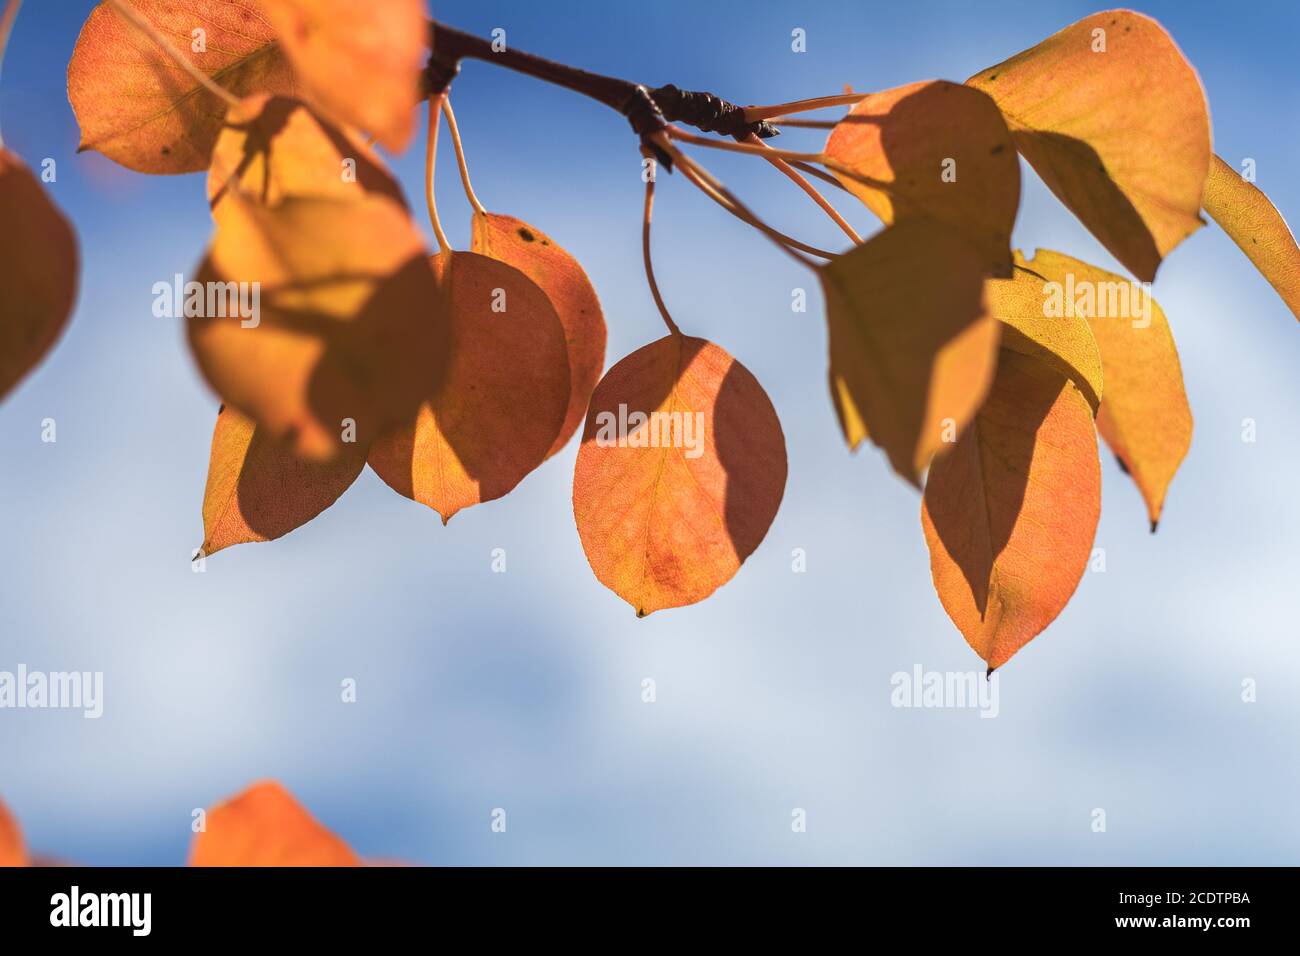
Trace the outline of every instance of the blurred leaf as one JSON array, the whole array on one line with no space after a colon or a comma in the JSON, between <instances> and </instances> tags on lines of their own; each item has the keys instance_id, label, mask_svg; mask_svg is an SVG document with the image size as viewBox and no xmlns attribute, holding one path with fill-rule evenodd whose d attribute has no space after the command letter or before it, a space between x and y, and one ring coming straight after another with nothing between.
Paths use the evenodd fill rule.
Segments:
<instances>
[{"instance_id":1,"label":"blurred leaf","mask_svg":"<svg viewBox=\"0 0 1300 956\"><path fill-rule=\"evenodd\" d=\"M1279 294L1296 317L1300 320L1300 248L1286 222L1264 193L1253 184L1243 179L1239 172L1214 155L1205 188L1203 200L1205 209L1243 251Z\"/></svg>"},{"instance_id":2,"label":"blurred leaf","mask_svg":"<svg viewBox=\"0 0 1300 956\"><path fill-rule=\"evenodd\" d=\"M1057 196L1126 268L1143 281L1152 281L1163 257L1202 224L1199 212L1211 154L1208 110L1197 74L1159 23L1132 10L1111 10L1086 17L1027 50L972 77L967 83L991 95L1002 109L1019 150Z\"/></svg>"},{"instance_id":3,"label":"blurred leaf","mask_svg":"<svg viewBox=\"0 0 1300 956\"><path fill-rule=\"evenodd\" d=\"M75 302L78 283L78 248L73 230L36 179L15 154L0 147L0 283L0 399L7 395L43 358L59 338L70 317Z\"/></svg>"},{"instance_id":4,"label":"blurred leaf","mask_svg":"<svg viewBox=\"0 0 1300 956\"><path fill-rule=\"evenodd\" d=\"M563 426L548 454L548 458L561 450L584 420L590 398L603 370L606 341L606 328L599 301L589 279L577 260L540 230L513 217L489 213L473 215L471 251L506 263L520 270L539 286L554 306L564 330L570 377L570 398Z\"/></svg>"},{"instance_id":5,"label":"blurred leaf","mask_svg":"<svg viewBox=\"0 0 1300 956\"><path fill-rule=\"evenodd\" d=\"M439 311L449 323L449 362L444 383L421 404L415 424L396 427L375 440L368 459L371 466L392 489L439 512L445 524L460 509L504 496L543 461L559 435L569 401L570 383L563 325L546 294L522 272L502 262L471 252L447 252L432 257Z\"/></svg>"},{"instance_id":6,"label":"blurred leaf","mask_svg":"<svg viewBox=\"0 0 1300 956\"><path fill-rule=\"evenodd\" d=\"M20 867L28 865L28 859L24 846L21 832L16 820L10 813L2 800L0 800L0 867Z\"/></svg>"},{"instance_id":7,"label":"blurred leaf","mask_svg":"<svg viewBox=\"0 0 1300 956\"><path fill-rule=\"evenodd\" d=\"M263 0L266 14L303 83L307 98L339 123L354 126L375 135L384 146L397 152L406 146L414 130L420 75L428 49L428 32L424 0L385 0L381 2L360 2L356 0Z\"/></svg>"},{"instance_id":8,"label":"blurred leaf","mask_svg":"<svg viewBox=\"0 0 1300 956\"><path fill-rule=\"evenodd\" d=\"M630 354L610 369L595 390L575 467L573 500L576 523L585 553L598 580L636 608L638 616L703 600L731 578L766 535L783 496L787 471L784 437L772 403L749 371L723 349L702 339L671 334Z\"/></svg>"},{"instance_id":9,"label":"blurred leaf","mask_svg":"<svg viewBox=\"0 0 1300 956\"><path fill-rule=\"evenodd\" d=\"M195 834L191 847L189 865L211 867L249 866L254 867L319 867L360 866L362 861L345 843L316 820L276 781L263 781L209 810L206 816L206 830Z\"/></svg>"},{"instance_id":10,"label":"blurred leaf","mask_svg":"<svg viewBox=\"0 0 1300 956\"><path fill-rule=\"evenodd\" d=\"M183 71L156 44L118 16L106 2L95 6L80 33L68 69L68 94L82 132L80 150L95 150L130 169L146 173L169 174L199 171L207 167L228 106ZM237 98L260 92L293 94L296 82L258 0L130 0L135 8L166 37L176 38L172 47ZM195 52L197 29L203 30L203 52Z\"/></svg>"},{"instance_id":11,"label":"blurred leaf","mask_svg":"<svg viewBox=\"0 0 1300 956\"><path fill-rule=\"evenodd\" d=\"M259 299L256 318L187 316L190 345L207 380L225 401L255 421L271 437L290 440L299 455L325 459L341 451L343 429L354 422L356 442L364 446L384 428L413 420L420 403L436 391L446 358L445 329L437 283L420 235L402 209L389 199L373 195L349 201L293 198L269 210L229 194L212 245L195 279L208 294L222 291L222 283L242 283L241 294Z\"/></svg>"},{"instance_id":12,"label":"blurred leaf","mask_svg":"<svg viewBox=\"0 0 1300 956\"><path fill-rule=\"evenodd\" d=\"M944 608L972 648L987 662L990 671L1000 666L1053 621L1073 595L1089 559L1100 510L1100 472L1092 412L1082 393L1053 367L1018 352L1003 350L987 401L948 454L934 459L923 496L922 523L930 553L933 582Z\"/></svg>"}]
</instances>

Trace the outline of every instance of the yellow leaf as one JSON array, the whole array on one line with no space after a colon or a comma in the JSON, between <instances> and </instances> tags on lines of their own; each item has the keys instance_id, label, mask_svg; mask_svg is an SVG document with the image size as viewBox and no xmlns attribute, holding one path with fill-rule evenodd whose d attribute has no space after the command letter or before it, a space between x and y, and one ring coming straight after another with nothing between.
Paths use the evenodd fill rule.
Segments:
<instances>
[{"instance_id":1,"label":"yellow leaf","mask_svg":"<svg viewBox=\"0 0 1300 956\"><path fill-rule=\"evenodd\" d=\"M428 48L428 31L423 0L384 0L380 3L357 0L264 0L267 15L304 85L306 97L338 122L373 133L388 149L401 150L406 146L414 129L420 74Z\"/></svg>"},{"instance_id":2,"label":"yellow leaf","mask_svg":"<svg viewBox=\"0 0 1300 956\"><path fill-rule=\"evenodd\" d=\"M982 402L995 367L999 328L986 306L984 295L985 261L979 250L941 223L919 219L898 222L820 269L828 310L831 392L846 440L854 448L868 436L886 452L896 472L915 485L946 436L958 434Z\"/></svg>"},{"instance_id":3,"label":"yellow leaf","mask_svg":"<svg viewBox=\"0 0 1300 956\"><path fill-rule=\"evenodd\" d=\"M1026 261L1016 250L1014 277L1009 280L989 279L986 289L990 312L1003 324L1001 347L1037 358L1056 368L1079 388L1095 413L1101 400L1103 381L1102 363L1096 342L1084 316L1064 308L1065 287L1062 282L1063 276L1051 271L1040 271L1037 260Z\"/></svg>"},{"instance_id":4,"label":"yellow leaf","mask_svg":"<svg viewBox=\"0 0 1300 956\"><path fill-rule=\"evenodd\" d=\"M1156 21L1130 10L1113 10L1086 17L1027 50L972 77L967 83L991 95L1005 114L1019 150L1053 192L1127 269L1144 281L1152 281L1163 257L1202 224L1199 213L1211 152L1208 111L1200 81L1172 39Z\"/></svg>"},{"instance_id":5,"label":"yellow leaf","mask_svg":"<svg viewBox=\"0 0 1300 956\"><path fill-rule=\"evenodd\" d=\"M68 68L68 95L81 129L80 150L95 150L128 168L145 173L169 174L199 171L207 167L226 112L226 103L178 68L167 54L113 11L108 3L100 3L91 13L81 31ZM296 82L258 0L130 0L134 8L165 36L174 40L172 47L236 98L260 91L293 94Z\"/></svg>"},{"instance_id":6,"label":"yellow leaf","mask_svg":"<svg viewBox=\"0 0 1300 956\"><path fill-rule=\"evenodd\" d=\"M871 182L836 172L842 184L888 224L911 217L927 217L952 226L981 250L992 275L1010 275L1010 239L1019 201L1019 163L1008 127L994 102L981 91L945 81L915 83L865 97L834 128L823 152Z\"/></svg>"},{"instance_id":7,"label":"yellow leaf","mask_svg":"<svg viewBox=\"0 0 1300 956\"><path fill-rule=\"evenodd\" d=\"M222 200L229 191L240 190L245 197L270 207L289 197L353 199L375 192L405 206L401 188L379 158L353 131L333 126L301 102L285 97L256 93L230 109L213 151L207 187L214 218L220 215Z\"/></svg>"},{"instance_id":8,"label":"yellow leaf","mask_svg":"<svg viewBox=\"0 0 1300 956\"><path fill-rule=\"evenodd\" d=\"M1083 395L1056 369L1027 355L1003 349L989 398L948 455L937 457L928 475L922 506L922 526L930 552L933 582L944 608L972 648L987 662L990 671L1000 666L1053 621L1072 596L1089 560L1100 510L1100 473L1092 411Z\"/></svg>"},{"instance_id":9,"label":"yellow leaf","mask_svg":"<svg viewBox=\"0 0 1300 956\"><path fill-rule=\"evenodd\" d=\"M1264 193L1216 155L1206 182L1203 202L1205 209L1243 251L1279 294L1296 317L1300 320L1300 248L1286 222Z\"/></svg>"},{"instance_id":10,"label":"yellow leaf","mask_svg":"<svg viewBox=\"0 0 1300 956\"><path fill-rule=\"evenodd\" d=\"M341 450L344 430L354 424L356 441L364 446L383 429L413 420L420 403L437 390L446 360L446 320L422 238L403 210L388 198L373 195L353 200L288 199L270 210L230 194L206 259L198 270L199 315L186 310L190 344L204 376L221 397L277 439L289 439L300 456L326 459ZM234 310L232 293L238 295L240 310Z\"/></svg>"}]
</instances>

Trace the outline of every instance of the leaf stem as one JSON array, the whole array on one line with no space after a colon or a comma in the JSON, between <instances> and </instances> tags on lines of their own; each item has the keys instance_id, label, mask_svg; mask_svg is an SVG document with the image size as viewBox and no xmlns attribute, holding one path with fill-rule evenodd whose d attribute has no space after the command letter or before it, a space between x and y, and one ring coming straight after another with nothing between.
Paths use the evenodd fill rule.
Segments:
<instances>
[{"instance_id":1,"label":"leaf stem","mask_svg":"<svg viewBox=\"0 0 1300 956\"><path fill-rule=\"evenodd\" d=\"M476 212L481 215L486 215L487 211L477 197L472 186L462 141L454 113L450 101L449 95L442 97L442 111L446 119L457 159L460 175L467 199Z\"/></svg>"},{"instance_id":2,"label":"leaf stem","mask_svg":"<svg viewBox=\"0 0 1300 956\"><path fill-rule=\"evenodd\" d=\"M860 244L862 239L853 228L841 215L829 201L797 171L784 160L774 155L765 156L771 164L794 182L826 213L854 244ZM757 137L752 135L747 141L770 153L775 152L768 147Z\"/></svg>"},{"instance_id":3,"label":"leaf stem","mask_svg":"<svg viewBox=\"0 0 1300 956\"><path fill-rule=\"evenodd\" d=\"M434 192L434 175L436 164L437 141L440 110L440 102L445 98L445 94L434 94L428 98L428 123L426 143L425 172L425 191L428 214L439 248L439 254L453 252L451 244L442 228L437 211Z\"/></svg>"},{"instance_id":4,"label":"leaf stem","mask_svg":"<svg viewBox=\"0 0 1300 956\"><path fill-rule=\"evenodd\" d=\"M693 134L674 126L667 126L666 133L674 139L713 149L760 156L777 157L790 162L816 163L846 177L884 191L889 192L891 184L862 175L844 164L822 153L799 152L718 139Z\"/></svg>"},{"instance_id":5,"label":"leaf stem","mask_svg":"<svg viewBox=\"0 0 1300 956\"><path fill-rule=\"evenodd\" d=\"M646 179L645 199L642 232L643 260L648 284L657 308L671 334L681 336L681 331L671 316L663 299L656 281L652 263L650 238L655 185L655 166L650 166L650 174ZM648 149L643 149L643 154L654 163L654 158Z\"/></svg>"},{"instance_id":6,"label":"leaf stem","mask_svg":"<svg viewBox=\"0 0 1300 956\"><path fill-rule=\"evenodd\" d=\"M4 59L12 29L21 5L21 0L8 0L0 21L0 72L2 72ZM0 134L0 149L4 146L3 134Z\"/></svg>"},{"instance_id":7,"label":"leaf stem","mask_svg":"<svg viewBox=\"0 0 1300 956\"><path fill-rule=\"evenodd\" d=\"M751 123L765 120L769 120L789 114L804 112L835 106L856 104L870 94L864 93L847 93L813 98L766 106L752 106L744 108L745 119Z\"/></svg>"},{"instance_id":8,"label":"leaf stem","mask_svg":"<svg viewBox=\"0 0 1300 956\"><path fill-rule=\"evenodd\" d=\"M216 83L190 60L171 46L167 40L155 27L126 0L107 0L112 9L132 26L151 40L197 82L209 92L221 99L229 106L238 106L239 99Z\"/></svg>"}]
</instances>

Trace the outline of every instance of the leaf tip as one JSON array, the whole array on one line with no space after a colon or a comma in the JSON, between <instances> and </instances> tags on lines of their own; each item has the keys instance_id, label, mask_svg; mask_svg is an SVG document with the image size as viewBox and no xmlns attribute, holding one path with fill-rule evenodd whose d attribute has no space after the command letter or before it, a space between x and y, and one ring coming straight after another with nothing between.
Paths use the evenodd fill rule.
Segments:
<instances>
[{"instance_id":1,"label":"leaf tip","mask_svg":"<svg viewBox=\"0 0 1300 956\"><path fill-rule=\"evenodd\" d=\"M1150 522L1150 533L1155 534L1157 530L1159 522L1159 518L1153 518Z\"/></svg>"}]
</instances>

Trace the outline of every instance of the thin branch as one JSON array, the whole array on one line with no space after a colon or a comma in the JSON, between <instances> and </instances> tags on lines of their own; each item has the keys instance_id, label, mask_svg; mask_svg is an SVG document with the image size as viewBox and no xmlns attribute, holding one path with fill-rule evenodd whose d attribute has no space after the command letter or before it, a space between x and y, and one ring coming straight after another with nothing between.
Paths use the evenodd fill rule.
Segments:
<instances>
[{"instance_id":1,"label":"thin branch","mask_svg":"<svg viewBox=\"0 0 1300 956\"><path fill-rule=\"evenodd\" d=\"M671 316L665 304L656 281L653 269L650 242L655 183L654 167L651 167L651 174L646 179L645 199L642 232L643 260L648 284L657 307L670 333L681 336L680 330ZM648 149L642 152L654 162L653 157Z\"/></svg>"},{"instance_id":2,"label":"thin branch","mask_svg":"<svg viewBox=\"0 0 1300 956\"><path fill-rule=\"evenodd\" d=\"M461 178L467 199L476 212L481 215L486 215L487 211L476 195L472 186L462 141L449 96L443 96L442 101L442 111L447 120L449 132L453 143Z\"/></svg>"},{"instance_id":3,"label":"thin branch","mask_svg":"<svg viewBox=\"0 0 1300 956\"><path fill-rule=\"evenodd\" d=\"M2 72L4 59L11 33L21 4L21 0L9 0L0 19L0 72ZM0 148L3 148L4 143L2 134L0 134Z\"/></svg>"},{"instance_id":4,"label":"thin branch","mask_svg":"<svg viewBox=\"0 0 1300 956\"><path fill-rule=\"evenodd\" d=\"M439 104L443 98L443 94L436 94L428 98L428 118L425 165L425 194L429 218L441 253L452 252L452 246L442 228L437 212L434 191L434 175L436 163L437 140L440 111Z\"/></svg>"},{"instance_id":5,"label":"thin branch","mask_svg":"<svg viewBox=\"0 0 1300 956\"><path fill-rule=\"evenodd\" d=\"M869 94L864 93L848 93L807 99L766 106L751 106L744 109L745 119L751 122L756 122L786 115L836 106L857 104Z\"/></svg>"},{"instance_id":6,"label":"thin branch","mask_svg":"<svg viewBox=\"0 0 1300 956\"><path fill-rule=\"evenodd\" d=\"M861 237L830 203L797 171L784 160L774 155L766 157L771 164L798 185L836 224L854 244L861 244ZM775 152L767 147L756 137L750 137L750 142L769 152Z\"/></svg>"},{"instance_id":7,"label":"thin branch","mask_svg":"<svg viewBox=\"0 0 1300 956\"><path fill-rule=\"evenodd\" d=\"M215 82L179 51L175 50L160 32L126 0L108 0L109 4L115 12L152 41L194 79L208 91L222 100L229 106L237 106L240 100Z\"/></svg>"}]
</instances>

